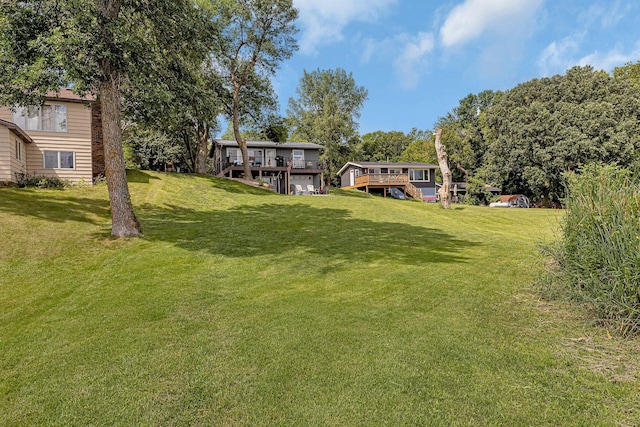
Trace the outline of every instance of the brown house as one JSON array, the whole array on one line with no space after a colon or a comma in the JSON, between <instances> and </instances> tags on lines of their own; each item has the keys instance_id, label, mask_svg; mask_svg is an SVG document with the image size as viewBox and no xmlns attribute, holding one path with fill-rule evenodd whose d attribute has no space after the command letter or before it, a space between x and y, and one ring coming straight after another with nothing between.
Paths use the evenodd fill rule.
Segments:
<instances>
[{"instance_id":1,"label":"brown house","mask_svg":"<svg viewBox=\"0 0 640 427\"><path fill-rule=\"evenodd\" d=\"M48 96L44 105L39 107L16 107L13 112L9 107L0 107L0 182L16 182L16 174L20 173L35 174L40 176L55 177L76 183L80 182L91 183L95 177L104 174L104 161L100 104L91 97L80 97L68 89L62 89L58 93Z\"/></svg>"}]
</instances>

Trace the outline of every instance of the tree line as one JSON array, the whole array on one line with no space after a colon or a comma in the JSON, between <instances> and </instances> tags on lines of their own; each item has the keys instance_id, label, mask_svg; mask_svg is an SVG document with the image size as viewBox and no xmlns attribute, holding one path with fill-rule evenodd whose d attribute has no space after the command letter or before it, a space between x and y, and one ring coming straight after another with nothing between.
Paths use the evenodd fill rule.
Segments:
<instances>
[{"instance_id":1,"label":"tree line","mask_svg":"<svg viewBox=\"0 0 640 427\"><path fill-rule=\"evenodd\" d=\"M540 205L560 204L565 196L565 174L590 164L616 164L623 167L638 167L640 160L640 61L616 68L612 75L588 66L570 68L565 74L530 80L504 92L489 90L463 97L455 108L437 121L433 127L442 129L441 140L445 144L454 181L467 182L469 202L481 204L487 203L491 197L484 184L490 184L501 188L504 194L524 194ZM434 133L430 130L422 131L415 129L407 134L400 132L375 132L363 135L353 147L351 155L353 159L376 161L420 161L436 164L437 158L434 147Z\"/></svg>"}]
</instances>

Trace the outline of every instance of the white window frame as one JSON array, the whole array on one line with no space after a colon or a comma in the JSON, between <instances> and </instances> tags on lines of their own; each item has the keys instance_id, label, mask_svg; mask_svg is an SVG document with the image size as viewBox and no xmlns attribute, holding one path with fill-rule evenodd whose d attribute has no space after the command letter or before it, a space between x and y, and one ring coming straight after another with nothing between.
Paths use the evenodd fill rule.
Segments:
<instances>
[{"instance_id":1,"label":"white window frame","mask_svg":"<svg viewBox=\"0 0 640 427\"><path fill-rule=\"evenodd\" d=\"M76 170L76 153L72 151L54 150L44 150L43 153L43 169L54 170ZM46 163L46 159L47 153L57 153L57 163L56 167L47 167ZM62 153L72 153L72 160L73 164L72 167L61 167L62 161Z\"/></svg>"},{"instance_id":2,"label":"white window frame","mask_svg":"<svg viewBox=\"0 0 640 427\"><path fill-rule=\"evenodd\" d=\"M17 107L13 115L13 122L24 130L32 131L55 132L68 132L68 114L66 105L58 104L45 104L44 106L36 107ZM44 111L45 107L50 108L51 114L50 118L45 117ZM44 127L45 122L45 118L47 118L47 123L50 123L50 126ZM30 123L29 118L35 119Z\"/></svg>"},{"instance_id":3,"label":"white window frame","mask_svg":"<svg viewBox=\"0 0 640 427\"><path fill-rule=\"evenodd\" d=\"M409 172L409 179L410 181L421 182L430 182L431 180L431 174L430 169L410 169ZM415 170L419 170L423 172L423 175L424 179L415 179Z\"/></svg>"}]
</instances>

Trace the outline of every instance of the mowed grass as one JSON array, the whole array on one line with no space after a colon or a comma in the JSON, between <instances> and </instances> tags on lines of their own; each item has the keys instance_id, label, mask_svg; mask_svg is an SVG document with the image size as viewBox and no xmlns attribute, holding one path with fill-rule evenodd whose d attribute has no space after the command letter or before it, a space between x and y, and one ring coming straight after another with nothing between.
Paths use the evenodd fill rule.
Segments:
<instances>
[{"instance_id":1,"label":"mowed grass","mask_svg":"<svg viewBox=\"0 0 640 427\"><path fill-rule=\"evenodd\" d=\"M542 270L535 245L551 237L561 211L498 209L457 206L446 212L436 205L363 196L353 191L338 191L327 197L286 197L215 178L132 171L129 176L133 200L144 229L144 238L115 240L109 237L109 210L105 186L51 191L0 188L0 426L50 425L448 425L637 425L640 421L638 342L607 336L607 331L589 323L577 310L539 300L531 285Z\"/></svg>"}]
</instances>

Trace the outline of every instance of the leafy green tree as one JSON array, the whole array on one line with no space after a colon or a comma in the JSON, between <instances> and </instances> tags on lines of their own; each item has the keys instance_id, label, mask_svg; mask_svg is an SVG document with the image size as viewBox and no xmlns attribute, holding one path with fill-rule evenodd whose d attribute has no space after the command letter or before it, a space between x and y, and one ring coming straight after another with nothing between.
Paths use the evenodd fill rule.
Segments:
<instances>
[{"instance_id":1,"label":"leafy green tree","mask_svg":"<svg viewBox=\"0 0 640 427\"><path fill-rule=\"evenodd\" d=\"M360 141L354 149L354 159L358 159L362 161L375 161L373 162L388 161L393 162L398 161L401 155L411 142L410 136L398 131L385 132L381 131L376 131L362 136Z\"/></svg>"},{"instance_id":2,"label":"leafy green tree","mask_svg":"<svg viewBox=\"0 0 640 427\"><path fill-rule=\"evenodd\" d=\"M489 143L484 165L485 174L501 184L503 191L509 193L523 193L546 204L550 201L558 200L564 196L563 173L593 162L608 164L614 162L624 166L633 162L640 147L640 95L629 80L615 79L604 72L596 72L590 67L575 67L567 71L566 75L534 80L521 84L507 92L486 112L486 136Z\"/></svg>"},{"instance_id":3,"label":"leafy green tree","mask_svg":"<svg viewBox=\"0 0 640 427\"><path fill-rule=\"evenodd\" d=\"M399 161L408 162L421 162L431 164L438 164L437 155L435 149L435 136L432 130L419 130L415 128L407 135L410 142L405 149L399 158Z\"/></svg>"},{"instance_id":4,"label":"leafy green tree","mask_svg":"<svg viewBox=\"0 0 640 427\"><path fill-rule=\"evenodd\" d=\"M357 120L360 116L360 111L368 96L368 91L363 87L357 85L351 73L347 74L345 70L339 68L334 70L317 70L310 72L304 71L297 90L298 99L290 98L287 111L292 134L291 138L295 140L312 142L324 146L322 157L328 169L327 179L331 179L333 174L348 160L353 147L358 141L358 125Z\"/></svg>"},{"instance_id":5,"label":"leafy green tree","mask_svg":"<svg viewBox=\"0 0 640 427\"><path fill-rule=\"evenodd\" d=\"M640 89L640 60L635 63L630 62L622 66L614 68L613 72L613 76L615 79L628 80L632 81L636 88Z\"/></svg>"},{"instance_id":6,"label":"leafy green tree","mask_svg":"<svg viewBox=\"0 0 640 427\"><path fill-rule=\"evenodd\" d=\"M166 140L167 150L172 151L176 142L180 141L184 146L184 161L190 171L203 174L207 171L207 155L212 134L219 129L217 118L223 111L222 107L228 95L223 86L222 80L213 63L216 53L216 46L212 42L216 27L212 21L213 17L204 10L202 20L194 23L200 26L200 38L186 44L179 50L167 53L167 67L163 72L161 80L157 79L145 81L126 98L124 113L129 119L142 125L148 131L155 129L155 134L168 136L155 141Z\"/></svg>"},{"instance_id":7,"label":"leafy green tree","mask_svg":"<svg viewBox=\"0 0 640 427\"><path fill-rule=\"evenodd\" d=\"M265 141L270 141L279 143L287 141L289 132L285 119L277 114L271 114L264 118L266 121L262 123L251 123L245 126L240 126L241 133L246 140ZM232 122L230 122L221 138L227 140L234 140L235 136Z\"/></svg>"},{"instance_id":8,"label":"leafy green tree","mask_svg":"<svg viewBox=\"0 0 640 427\"><path fill-rule=\"evenodd\" d=\"M167 135L158 130L151 128L146 128L140 125L134 124L125 128L123 132L123 143L125 150L125 159L127 163L127 167L148 170L164 171L166 163L180 163L184 158L184 146L178 143Z\"/></svg>"},{"instance_id":9,"label":"leafy green tree","mask_svg":"<svg viewBox=\"0 0 640 427\"><path fill-rule=\"evenodd\" d=\"M501 93L488 90L477 94L470 94L459 101L459 105L444 117L440 118L436 126L443 129L442 142L445 146L450 162L455 168L452 172L454 181L463 181L468 182L474 171L482 165L484 155L486 151L486 142L482 132L486 112L501 95Z\"/></svg>"},{"instance_id":10,"label":"leafy green tree","mask_svg":"<svg viewBox=\"0 0 640 427\"><path fill-rule=\"evenodd\" d=\"M292 0L212 0L218 28L215 35L218 51L216 66L224 80L224 84L230 95L225 106L226 115L232 124L235 138L242 152L245 177L252 178L246 143L241 131L244 122L264 122L264 117L275 110L275 96L269 79L282 61L289 58L298 47L294 36L297 32L295 25L298 13L292 4Z\"/></svg>"},{"instance_id":11,"label":"leafy green tree","mask_svg":"<svg viewBox=\"0 0 640 427\"><path fill-rule=\"evenodd\" d=\"M6 105L41 105L47 92L71 85L79 93L93 92L101 102L102 111L106 174L112 217L112 235L117 236L134 236L140 234L140 225L134 213L126 179L120 120L123 97L143 81L160 77L167 64L165 60L167 53L184 47L190 40L198 38L196 22L200 19L199 11L191 0L43 0L30 2L8 0L0 2L0 101Z\"/></svg>"}]
</instances>

